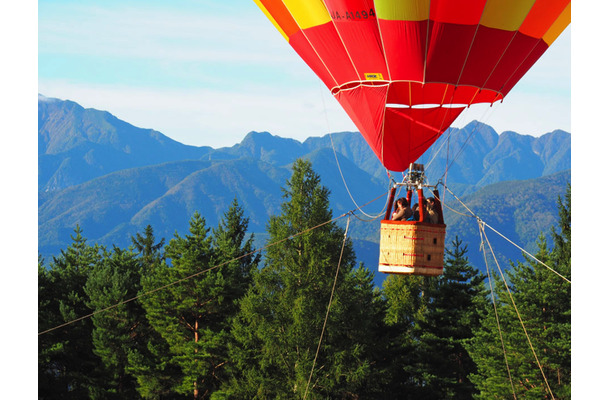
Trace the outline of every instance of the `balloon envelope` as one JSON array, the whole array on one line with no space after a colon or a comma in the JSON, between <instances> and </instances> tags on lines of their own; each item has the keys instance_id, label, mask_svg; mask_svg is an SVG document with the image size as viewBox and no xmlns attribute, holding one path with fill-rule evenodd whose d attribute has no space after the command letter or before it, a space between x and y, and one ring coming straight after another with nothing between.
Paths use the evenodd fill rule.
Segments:
<instances>
[{"instance_id":1,"label":"balloon envelope","mask_svg":"<svg viewBox=\"0 0 610 400\"><path fill-rule=\"evenodd\" d=\"M506 95L570 23L570 0L287 0L254 0L298 54L325 84L350 117L384 166L391 171L404 171L432 145L467 106L477 103L493 103L502 100Z\"/></svg>"}]
</instances>

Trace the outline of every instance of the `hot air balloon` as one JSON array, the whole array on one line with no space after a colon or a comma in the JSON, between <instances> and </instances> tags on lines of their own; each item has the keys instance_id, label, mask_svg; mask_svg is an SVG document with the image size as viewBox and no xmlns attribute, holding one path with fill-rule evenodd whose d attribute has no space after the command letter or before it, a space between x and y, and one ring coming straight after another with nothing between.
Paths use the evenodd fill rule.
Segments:
<instances>
[{"instance_id":1,"label":"hot air balloon","mask_svg":"<svg viewBox=\"0 0 610 400\"><path fill-rule=\"evenodd\" d=\"M277 0L254 0L292 47L328 88L349 116L383 165L390 171L406 171L431 146L466 108L473 104L500 102L570 23L571 4L568 0ZM419 190L425 182L418 179L410 189ZM434 238L444 249L444 227L443 236ZM427 271L434 276L442 272L442 255L440 271ZM412 268L404 273L421 273Z\"/></svg>"}]
</instances>

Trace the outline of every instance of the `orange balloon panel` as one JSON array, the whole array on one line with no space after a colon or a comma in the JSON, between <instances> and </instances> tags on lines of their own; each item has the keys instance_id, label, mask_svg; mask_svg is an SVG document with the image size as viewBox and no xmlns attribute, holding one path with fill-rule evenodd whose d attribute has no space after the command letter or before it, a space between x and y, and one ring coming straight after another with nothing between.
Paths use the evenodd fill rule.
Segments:
<instances>
[{"instance_id":1,"label":"orange balloon panel","mask_svg":"<svg viewBox=\"0 0 610 400\"><path fill-rule=\"evenodd\" d=\"M476 103L492 103L502 99L540 57L570 22L570 0L558 0L313 0L254 0L295 50L331 91L358 128L385 167L394 171L403 171L422 154L450 125L467 106Z\"/></svg>"}]
</instances>

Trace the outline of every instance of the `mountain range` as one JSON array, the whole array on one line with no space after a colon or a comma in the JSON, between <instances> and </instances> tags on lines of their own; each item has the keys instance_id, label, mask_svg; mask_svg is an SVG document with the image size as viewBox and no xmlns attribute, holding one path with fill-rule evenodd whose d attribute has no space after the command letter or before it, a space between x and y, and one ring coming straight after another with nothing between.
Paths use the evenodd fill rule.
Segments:
<instances>
[{"instance_id":1,"label":"mountain range","mask_svg":"<svg viewBox=\"0 0 610 400\"><path fill-rule=\"evenodd\" d=\"M215 226L233 198L237 198L250 220L250 230L255 234L258 244L264 244L266 224L269 216L279 214L283 188L290 175L292 162L299 157L310 160L323 185L331 190L331 204L335 217L370 202L356 213L350 232L359 260L375 271L378 254L378 219L371 218L383 211L389 185L388 174L358 132L340 132L309 138L303 142L262 132L248 132L241 142L231 147L190 146L175 141L155 130L138 128L104 111L84 108L74 102L38 96L38 133L39 253L48 258L69 245L76 226L80 226L89 242L127 247L131 242L130 238L150 224L158 238L187 233L189 218L198 210L205 218L208 226ZM535 242L541 232L547 233L557 219L556 204L559 195L563 195L570 180L571 156L571 135L559 129L536 138L510 131L499 134L491 127L476 120L461 129L451 128L421 158L431 185L442 179L453 194L490 225L529 251L535 251ZM469 245L471 262L478 268L485 268L478 250L479 232L476 220L446 210L447 244L457 235ZM520 258L520 252L501 239L498 252L503 260ZM458 200L440 187L448 207L459 209ZM393 179L400 180L400 174L393 173Z\"/></svg>"}]
</instances>

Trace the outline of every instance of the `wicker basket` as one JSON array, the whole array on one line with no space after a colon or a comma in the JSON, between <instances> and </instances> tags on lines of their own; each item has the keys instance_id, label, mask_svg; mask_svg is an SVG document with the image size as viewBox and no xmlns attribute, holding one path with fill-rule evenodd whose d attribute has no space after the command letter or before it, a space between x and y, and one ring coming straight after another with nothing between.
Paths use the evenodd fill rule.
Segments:
<instances>
[{"instance_id":1,"label":"wicker basket","mask_svg":"<svg viewBox=\"0 0 610 400\"><path fill-rule=\"evenodd\" d=\"M443 274L444 243L446 226L442 224L434 224L419 222L381 220L379 272L387 273L406 274L436 276Z\"/></svg>"}]
</instances>

